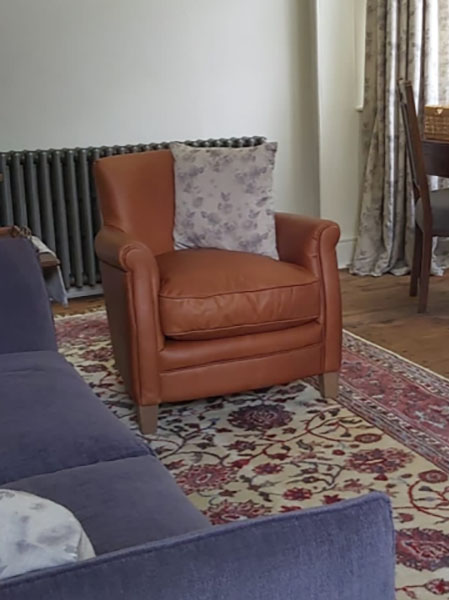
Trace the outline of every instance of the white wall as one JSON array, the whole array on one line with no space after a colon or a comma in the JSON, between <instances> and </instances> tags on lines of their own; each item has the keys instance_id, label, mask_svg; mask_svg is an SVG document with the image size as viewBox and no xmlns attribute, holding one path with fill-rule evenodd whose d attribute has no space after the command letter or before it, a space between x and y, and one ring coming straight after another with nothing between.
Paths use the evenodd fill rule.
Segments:
<instances>
[{"instance_id":1,"label":"white wall","mask_svg":"<svg viewBox=\"0 0 449 600\"><path fill-rule=\"evenodd\" d=\"M308 0L0 0L0 79L1 83L0 150L118 144L193 138L221 137L260 134L279 141L276 181L277 205L282 209L318 215L318 165L316 125L316 104L310 51L313 47L313 32L310 26L311 6Z\"/></svg>"},{"instance_id":2,"label":"white wall","mask_svg":"<svg viewBox=\"0 0 449 600\"><path fill-rule=\"evenodd\" d=\"M355 5L363 0L316 0L316 26L319 132L320 213L322 217L337 221L341 228L341 239L338 250L340 266L347 266L351 259L355 241L359 211L359 178L360 172L359 157L359 123L360 115L356 108L360 101L360 62L356 50L356 28L363 13Z\"/></svg>"}]
</instances>

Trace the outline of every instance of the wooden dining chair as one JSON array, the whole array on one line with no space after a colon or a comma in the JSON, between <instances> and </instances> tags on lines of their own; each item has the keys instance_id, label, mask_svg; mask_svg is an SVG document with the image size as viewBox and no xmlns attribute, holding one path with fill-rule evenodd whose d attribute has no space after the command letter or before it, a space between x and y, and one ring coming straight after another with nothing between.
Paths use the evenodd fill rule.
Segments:
<instances>
[{"instance_id":1,"label":"wooden dining chair","mask_svg":"<svg viewBox=\"0 0 449 600\"><path fill-rule=\"evenodd\" d=\"M410 166L415 203L415 236L410 286L410 296L418 296L418 313L426 312L428 299L428 293L432 253L432 243L433 237L449 237L449 189L429 190L426 168L412 85L410 81L398 80L399 101L406 135L407 152Z\"/></svg>"}]
</instances>

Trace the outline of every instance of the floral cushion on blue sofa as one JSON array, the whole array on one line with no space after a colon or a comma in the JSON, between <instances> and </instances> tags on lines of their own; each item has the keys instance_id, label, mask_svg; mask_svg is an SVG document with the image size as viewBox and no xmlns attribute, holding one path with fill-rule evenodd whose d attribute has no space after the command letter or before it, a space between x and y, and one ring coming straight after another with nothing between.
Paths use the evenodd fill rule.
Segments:
<instances>
[{"instance_id":1,"label":"floral cushion on blue sofa","mask_svg":"<svg viewBox=\"0 0 449 600\"><path fill-rule=\"evenodd\" d=\"M0 489L0 579L6 578L36 570L74 562L94 557L95 553L91 544L80 523L68 509L49 500L21 491Z\"/></svg>"}]
</instances>

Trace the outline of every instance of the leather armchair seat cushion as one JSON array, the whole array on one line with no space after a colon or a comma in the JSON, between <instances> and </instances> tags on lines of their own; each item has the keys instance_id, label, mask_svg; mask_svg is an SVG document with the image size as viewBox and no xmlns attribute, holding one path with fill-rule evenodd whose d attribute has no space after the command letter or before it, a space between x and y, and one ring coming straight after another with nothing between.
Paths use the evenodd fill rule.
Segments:
<instances>
[{"instance_id":1,"label":"leather armchair seat cushion","mask_svg":"<svg viewBox=\"0 0 449 600\"><path fill-rule=\"evenodd\" d=\"M296 326L317 319L320 308L319 281L312 273L299 266L255 254L213 249L193 249L165 253L157 257L160 274L160 316L163 333L166 337L181 340L202 340L278 330Z\"/></svg>"}]
</instances>

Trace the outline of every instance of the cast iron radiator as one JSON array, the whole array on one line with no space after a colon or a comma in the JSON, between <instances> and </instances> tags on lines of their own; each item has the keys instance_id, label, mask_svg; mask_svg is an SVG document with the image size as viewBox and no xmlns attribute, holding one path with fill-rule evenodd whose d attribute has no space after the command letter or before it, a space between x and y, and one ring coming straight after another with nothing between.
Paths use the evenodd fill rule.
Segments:
<instances>
[{"instance_id":1,"label":"cast iron radiator","mask_svg":"<svg viewBox=\"0 0 449 600\"><path fill-rule=\"evenodd\" d=\"M60 260L65 285L71 295L88 294L95 290L101 292L99 267L94 250L94 239L101 223L91 165L98 159L107 156L168 148L169 142L145 144L118 146L7 152L0 153L0 226L17 225L21 227L27 227L58 255ZM196 147L240 147L257 145L266 140L262 137L244 137L240 138L200 140L183 142Z\"/></svg>"}]
</instances>

